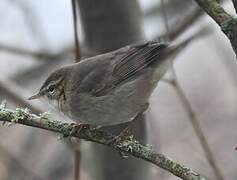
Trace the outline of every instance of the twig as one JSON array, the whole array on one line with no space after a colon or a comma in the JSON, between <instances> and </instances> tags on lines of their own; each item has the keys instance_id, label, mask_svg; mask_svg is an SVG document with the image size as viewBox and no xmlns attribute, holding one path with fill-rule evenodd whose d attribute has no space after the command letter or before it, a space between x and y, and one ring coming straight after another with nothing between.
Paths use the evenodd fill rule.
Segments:
<instances>
[{"instance_id":1,"label":"twig","mask_svg":"<svg viewBox=\"0 0 237 180\"><path fill-rule=\"evenodd\" d=\"M189 1L177 0L165 0L165 6L167 7L166 10L173 15L175 15L175 13L179 10L184 8L182 7L186 7L188 8L191 3ZM159 2L158 0L156 4L155 4L144 12L144 16L149 18L151 16L160 16L158 15L162 14L162 7L161 3L157 3Z\"/></svg>"},{"instance_id":2,"label":"twig","mask_svg":"<svg viewBox=\"0 0 237 180\"><path fill-rule=\"evenodd\" d=\"M73 123L65 123L58 121L53 120L45 114L38 116L34 114L29 113L29 110L25 109L18 108L15 110L7 109L3 103L0 107L0 121L21 124L29 126L43 129L55 132L60 133L66 137L70 136L101 144L117 150L121 153L125 153L152 163L157 166L164 169L181 178L185 180L206 180L206 178L198 174L189 168L176 162L163 154L155 153L149 146L145 146L141 144L132 137L130 136L124 139L111 143L116 137L106 132L95 129L87 128L80 129Z\"/></svg>"},{"instance_id":3,"label":"twig","mask_svg":"<svg viewBox=\"0 0 237 180\"><path fill-rule=\"evenodd\" d=\"M61 51L58 53L52 53L44 51L34 51L27 49L22 48L20 47L12 46L4 44L0 44L0 51L1 51L18 55L23 56L30 56L37 59L46 60L57 60L57 58L62 56L68 53L69 53L70 49L66 48Z\"/></svg>"},{"instance_id":4,"label":"twig","mask_svg":"<svg viewBox=\"0 0 237 180\"><path fill-rule=\"evenodd\" d=\"M180 22L175 22L175 25L174 25L170 27L175 27L174 29L170 29L168 33L168 36L171 41L175 39L181 34L189 28L187 27L189 27L199 19L203 13L203 11L199 8L197 8L194 10L188 15ZM161 38L166 36L167 33L165 32L164 34L160 35Z\"/></svg>"},{"instance_id":5,"label":"twig","mask_svg":"<svg viewBox=\"0 0 237 180\"><path fill-rule=\"evenodd\" d=\"M232 2L234 6L236 13L237 11L237 0L232 0Z\"/></svg>"},{"instance_id":6,"label":"twig","mask_svg":"<svg viewBox=\"0 0 237 180\"><path fill-rule=\"evenodd\" d=\"M28 102L27 102L23 96L24 96L25 92L19 87L14 84L9 82L10 81L2 81L4 80L0 81L0 90L1 96L9 100L15 104L20 106L30 108L33 112L38 114L42 112L42 110L38 107L32 105ZM32 171L22 164L22 162L18 160L18 158L13 156L10 154L0 145L0 154L5 157L4 158L6 161L6 165L9 160L9 165L12 167L9 169L11 172L18 173L18 172L21 174L18 174L19 178L24 179L32 179L39 180L46 179L38 176ZM10 177L9 177L11 180L12 173L9 174ZM14 169L15 166L15 171Z\"/></svg>"},{"instance_id":7,"label":"twig","mask_svg":"<svg viewBox=\"0 0 237 180\"><path fill-rule=\"evenodd\" d=\"M46 50L47 45L49 45L48 38L47 40L46 34L42 26L39 25L41 24L39 18L35 12L35 10L30 2L28 2L21 0L10 0L11 4L15 6L15 7L19 9L25 21L25 23L31 34L37 41L42 49L45 50Z\"/></svg>"},{"instance_id":8,"label":"twig","mask_svg":"<svg viewBox=\"0 0 237 180\"><path fill-rule=\"evenodd\" d=\"M81 57L80 53L80 49L78 35L77 17L77 13L76 0L71 0L72 5L73 19L74 34L75 50L75 61L78 62L79 62Z\"/></svg>"},{"instance_id":9,"label":"twig","mask_svg":"<svg viewBox=\"0 0 237 180\"><path fill-rule=\"evenodd\" d=\"M198 120L198 119L190 103L178 81L175 71L173 69L173 79L169 81L170 83L174 88L183 105L183 106L186 111L193 128L201 144L208 162L212 168L218 180L224 180L224 177L217 165L215 161L214 156L209 145L208 146L207 138L206 138Z\"/></svg>"},{"instance_id":10,"label":"twig","mask_svg":"<svg viewBox=\"0 0 237 180\"><path fill-rule=\"evenodd\" d=\"M77 0L71 0L73 16L73 20L74 34L75 52L75 62L79 62L81 58L81 55L79 42L78 33L77 10ZM80 180L80 170L81 156L80 145L80 141L78 141L77 146L79 147L74 150L74 180Z\"/></svg>"},{"instance_id":11,"label":"twig","mask_svg":"<svg viewBox=\"0 0 237 180\"><path fill-rule=\"evenodd\" d=\"M25 166L23 162L18 159L18 157L17 157L12 154L11 155L7 149L6 149L1 145L0 144L0 149L1 161L2 161L7 164L8 163L11 168L9 170L9 175L8 179L12 179L11 178L13 174L12 172L13 172L19 176L17 177L23 179L27 179L42 180L46 178L38 175L34 172L29 167Z\"/></svg>"},{"instance_id":12,"label":"twig","mask_svg":"<svg viewBox=\"0 0 237 180\"><path fill-rule=\"evenodd\" d=\"M222 23L227 23L225 22L233 19L233 17L225 11L217 1L218 0L195 0L200 7L210 16L216 21L216 23L220 25L221 26L224 24Z\"/></svg>"},{"instance_id":13,"label":"twig","mask_svg":"<svg viewBox=\"0 0 237 180\"><path fill-rule=\"evenodd\" d=\"M193 0L196 1L199 6L218 24L223 32L228 37L230 41L234 51L237 56L237 19L225 11L218 2L217 0Z\"/></svg>"},{"instance_id":14,"label":"twig","mask_svg":"<svg viewBox=\"0 0 237 180\"><path fill-rule=\"evenodd\" d=\"M161 0L162 12L164 22L165 28L165 37L170 39L169 35L170 31L169 26L168 17L166 11L165 3L164 0Z\"/></svg>"},{"instance_id":15,"label":"twig","mask_svg":"<svg viewBox=\"0 0 237 180\"><path fill-rule=\"evenodd\" d=\"M58 64L63 62L65 60L66 56L64 57L59 57L56 62L56 60L48 61L45 62L24 70L16 72L10 77L11 80L20 85L21 85L35 81L36 78L39 77L46 72L47 72L52 69L56 67L57 67Z\"/></svg>"},{"instance_id":16,"label":"twig","mask_svg":"<svg viewBox=\"0 0 237 180\"><path fill-rule=\"evenodd\" d=\"M192 108L191 104L186 96L179 83L173 65L171 69L172 73L172 78L173 78L170 82L170 83L174 88L183 105L183 106L187 113L189 117L189 119L196 134L201 144L204 151L206 157L216 176L219 180L224 180L224 178L220 170L215 162L213 153L212 152L207 142L207 140L202 130L197 117ZM163 0L162 0L163 12L163 16L164 18L167 35L167 38L171 38L169 36L170 33L169 28L168 21ZM195 17L200 13L197 11L198 14L192 17ZM198 34L195 36L198 36L199 32Z\"/></svg>"},{"instance_id":17,"label":"twig","mask_svg":"<svg viewBox=\"0 0 237 180\"><path fill-rule=\"evenodd\" d=\"M74 180L79 180L80 178L80 170L81 156L81 152L78 147L78 150L74 150L74 162L75 160L74 165ZM78 146L80 146L80 141L78 141Z\"/></svg>"},{"instance_id":18,"label":"twig","mask_svg":"<svg viewBox=\"0 0 237 180\"><path fill-rule=\"evenodd\" d=\"M32 105L23 98L22 96L24 93L24 92L20 87L13 84L13 83L2 81L0 81L0 88L1 96L6 97L4 98L8 99L16 104L16 105L24 107L31 109L34 113L38 114L42 112L41 109L38 108Z\"/></svg>"}]
</instances>

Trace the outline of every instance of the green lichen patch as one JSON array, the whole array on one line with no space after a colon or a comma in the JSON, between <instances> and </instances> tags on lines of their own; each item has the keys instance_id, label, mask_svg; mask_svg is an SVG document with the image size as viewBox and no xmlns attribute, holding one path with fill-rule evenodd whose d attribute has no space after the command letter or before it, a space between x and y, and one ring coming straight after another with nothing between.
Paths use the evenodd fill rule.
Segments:
<instances>
[{"instance_id":1,"label":"green lichen patch","mask_svg":"<svg viewBox=\"0 0 237 180\"><path fill-rule=\"evenodd\" d=\"M223 32L228 33L229 30L231 29L233 28L231 28L234 23L236 23L237 19L232 17L229 18L222 22L224 23L221 24L221 28Z\"/></svg>"},{"instance_id":2,"label":"green lichen patch","mask_svg":"<svg viewBox=\"0 0 237 180\"><path fill-rule=\"evenodd\" d=\"M226 22L227 23L221 26L222 30L226 35L229 39L231 43L233 49L236 55L237 53L237 19L232 18L231 20L230 18L230 20Z\"/></svg>"},{"instance_id":3,"label":"green lichen patch","mask_svg":"<svg viewBox=\"0 0 237 180\"><path fill-rule=\"evenodd\" d=\"M0 110L5 109L7 104L7 101L5 100L3 100L0 105Z\"/></svg>"},{"instance_id":4,"label":"green lichen patch","mask_svg":"<svg viewBox=\"0 0 237 180\"><path fill-rule=\"evenodd\" d=\"M127 152L134 153L135 153L139 156L141 156L145 159L147 159L151 158L152 152L153 154L152 147L149 145L145 146L141 145L138 141L133 138L133 136L129 136L126 140L120 141L117 145L118 148L122 149Z\"/></svg>"},{"instance_id":5,"label":"green lichen patch","mask_svg":"<svg viewBox=\"0 0 237 180\"><path fill-rule=\"evenodd\" d=\"M39 115L41 119L47 119L51 118L51 113L49 112L46 112L42 113Z\"/></svg>"},{"instance_id":6,"label":"green lichen patch","mask_svg":"<svg viewBox=\"0 0 237 180\"><path fill-rule=\"evenodd\" d=\"M116 149L120 152L123 157L127 156L128 154L145 160L150 162L172 173L181 178L188 180L206 180L205 178L195 173L190 169L177 163L163 154L157 154L152 150L152 146L148 145L145 146L141 144L132 136L123 137L117 142L108 144L108 141L114 138L114 136L106 132L95 129L86 128L88 129L82 129L75 124L67 123L62 122L53 120L49 117L49 113L44 113L39 116L34 114L31 114L28 109L18 108L16 110L6 109L6 102L0 104L0 120L4 122L10 122L11 125L13 121L14 122L30 126L44 129L52 131L58 133L62 134L65 136L73 136L82 138L91 141L106 145Z\"/></svg>"},{"instance_id":7,"label":"green lichen patch","mask_svg":"<svg viewBox=\"0 0 237 180\"><path fill-rule=\"evenodd\" d=\"M20 120L26 119L30 116L30 112L28 108L23 108L25 109L21 108L16 108L15 113L12 115L14 116L11 121L12 123L16 123Z\"/></svg>"}]
</instances>

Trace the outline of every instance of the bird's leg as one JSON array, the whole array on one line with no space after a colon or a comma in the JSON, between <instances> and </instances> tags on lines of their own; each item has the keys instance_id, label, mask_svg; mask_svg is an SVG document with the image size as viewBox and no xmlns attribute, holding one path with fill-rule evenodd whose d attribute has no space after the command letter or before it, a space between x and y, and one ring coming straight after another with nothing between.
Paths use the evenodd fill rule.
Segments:
<instances>
[{"instance_id":1,"label":"bird's leg","mask_svg":"<svg viewBox=\"0 0 237 180\"><path fill-rule=\"evenodd\" d=\"M71 126L72 124L72 129L70 133L70 135L71 135L76 132L80 132L82 129L86 129L90 128L90 125L89 124L77 123L72 123Z\"/></svg>"},{"instance_id":2,"label":"bird's leg","mask_svg":"<svg viewBox=\"0 0 237 180\"><path fill-rule=\"evenodd\" d=\"M130 123L119 133L119 135L114 136L112 139L108 141L108 144L116 144L117 143L122 139L127 136L131 129L131 126L132 122L128 122Z\"/></svg>"},{"instance_id":3,"label":"bird's leg","mask_svg":"<svg viewBox=\"0 0 237 180\"><path fill-rule=\"evenodd\" d=\"M143 115L144 112L148 109L149 105L149 103L146 103L143 107L142 105L140 112L134 117L136 118L132 118L134 119L130 122L129 123L127 126L128 127L126 127L122 130L118 136L123 137L123 136L127 136L127 135L131 134L131 128L133 123L137 120L139 116Z\"/></svg>"},{"instance_id":4,"label":"bird's leg","mask_svg":"<svg viewBox=\"0 0 237 180\"><path fill-rule=\"evenodd\" d=\"M143 107L142 105L140 112L135 116L131 122L128 122L130 123L126 126L128 127L126 127L122 130L118 136L123 137L123 136L127 136L127 135L131 134L131 129L132 125L138 118L139 117L142 115L143 115L144 112L148 109L149 105L149 103L146 103Z\"/></svg>"},{"instance_id":5,"label":"bird's leg","mask_svg":"<svg viewBox=\"0 0 237 180\"><path fill-rule=\"evenodd\" d=\"M119 133L120 134L116 136L115 139L116 141L120 139L123 139L128 136L131 135L132 125L134 121L138 115L132 120L132 121L128 123L128 125Z\"/></svg>"},{"instance_id":6,"label":"bird's leg","mask_svg":"<svg viewBox=\"0 0 237 180\"><path fill-rule=\"evenodd\" d=\"M132 121L130 122L129 122L127 126L121 131L117 137L124 137L129 135L130 133L131 135L131 129L133 121Z\"/></svg>"},{"instance_id":7,"label":"bird's leg","mask_svg":"<svg viewBox=\"0 0 237 180\"><path fill-rule=\"evenodd\" d=\"M131 131L132 123L138 119L139 119L140 116L143 115L144 112L148 109L149 105L149 103L147 103L143 106L142 107L140 111L133 119L119 134L120 135L115 136L110 142L109 140L109 144L113 143L117 143L121 140L128 136L130 133L131 135Z\"/></svg>"}]
</instances>

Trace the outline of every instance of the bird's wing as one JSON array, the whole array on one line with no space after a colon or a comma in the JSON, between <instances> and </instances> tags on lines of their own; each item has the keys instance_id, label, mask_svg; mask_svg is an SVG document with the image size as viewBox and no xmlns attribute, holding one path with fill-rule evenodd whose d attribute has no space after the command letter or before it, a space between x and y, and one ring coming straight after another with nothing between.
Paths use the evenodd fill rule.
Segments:
<instances>
[{"instance_id":1,"label":"bird's wing","mask_svg":"<svg viewBox=\"0 0 237 180\"><path fill-rule=\"evenodd\" d=\"M151 42L147 42L141 44L130 46L125 47L112 52L94 57L89 60L85 60L84 65L80 66L80 70L77 72L85 74L79 76L84 78L81 79L79 91L89 93L95 96L104 96L113 89L129 81L143 72L144 69L148 67L156 64L160 62L162 58L159 58L168 45L164 43Z\"/></svg>"},{"instance_id":2,"label":"bird's wing","mask_svg":"<svg viewBox=\"0 0 237 180\"><path fill-rule=\"evenodd\" d=\"M154 62L159 63L161 60L161 56L164 50L169 45L165 43L150 42L146 42L148 43L138 44L140 45L131 46L129 50L123 56L118 59L114 60L116 61L115 66L113 70L114 84L119 84L123 82L123 81L131 78L135 75L140 72L144 69L150 66Z\"/></svg>"},{"instance_id":3,"label":"bird's wing","mask_svg":"<svg viewBox=\"0 0 237 180\"><path fill-rule=\"evenodd\" d=\"M105 79L93 90L93 94L96 96L102 96L106 94L116 87L122 84L127 82L137 76L144 69L150 66L155 61L159 63L160 57L164 49L169 45L164 43L151 42L147 42L147 43L140 44L127 47L119 49L119 50L113 52L113 56L110 56L110 60L108 61L112 61L112 66L110 63L110 67L103 66L102 68L109 68L106 70L104 70ZM109 71L107 70L111 68L113 68ZM96 73L95 76L97 76Z\"/></svg>"}]
</instances>

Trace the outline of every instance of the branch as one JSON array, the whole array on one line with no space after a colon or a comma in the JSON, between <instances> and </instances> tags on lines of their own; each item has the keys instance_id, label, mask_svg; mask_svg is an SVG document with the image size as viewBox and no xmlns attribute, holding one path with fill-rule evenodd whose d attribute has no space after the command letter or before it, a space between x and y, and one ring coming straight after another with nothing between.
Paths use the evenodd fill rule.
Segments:
<instances>
[{"instance_id":1,"label":"branch","mask_svg":"<svg viewBox=\"0 0 237 180\"><path fill-rule=\"evenodd\" d=\"M17 177L20 179L29 179L40 180L44 180L47 178L41 175L38 175L33 169L25 165L25 162L21 161L18 157L10 153L8 149L5 149L0 143L0 150L1 158L1 162L8 165L6 168L7 170L8 175L7 179L13 179L13 176Z\"/></svg>"},{"instance_id":2,"label":"branch","mask_svg":"<svg viewBox=\"0 0 237 180\"><path fill-rule=\"evenodd\" d=\"M232 2L236 12L237 12L237 0L232 0Z\"/></svg>"},{"instance_id":3,"label":"branch","mask_svg":"<svg viewBox=\"0 0 237 180\"><path fill-rule=\"evenodd\" d=\"M224 178L214 159L214 156L208 144L207 140L201 127L197 117L185 93L181 87L178 80L173 65L171 69L172 73L172 80L168 81L172 85L181 101L182 104L186 111L193 128L199 140L204 151L206 157L216 176L218 180L224 180ZM168 36L170 35L170 31L168 23L168 20L164 4L164 0L161 1L163 8L163 17L166 29L167 34L166 34L169 39L172 39ZM202 36L202 34L206 34L205 30L206 29L202 30L198 33L196 35L194 34L192 38L195 39L195 37ZM200 15L200 10L196 10L197 14L196 13L189 20L191 20L196 17ZM191 21L187 21L188 22L187 26ZM184 27L186 27L186 24L184 24Z\"/></svg>"},{"instance_id":4,"label":"branch","mask_svg":"<svg viewBox=\"0 0 237 180\"><path fill-rule=\"evenodd\" d=\"M193 9L192 13L191 13L185 18L181 21L179 22L175 22L175 25L170 26L173 27L177 27L173 29L169 28L170 29L168 33L168 36L171 41L175 39L180 36L183 32L187 30L188 28L189 27L199 19L203 13L200 9L201 8L198 8L194 10ZM165 37L166 34L167 36L167 33L163 34L162 33L161 37Z\"/></svg>"},{"instance_id":5,"label":"branch","mask_svg":"<svg viewBox=\"0 0 237 180\"><path fill-rule=\"evenodd\" d=\"M172 85L176 92L183 106L186 111L193 128L200 142L203 149L208 162L212 168L218 180L224 180L224 178L222 174L215 161L214 156L208 144L207 139L201 127L197 117L193 109L192 108L191 104L186 96L185 92L183 90L180 85L176 74L173 65L171 69L172 75L172 79L167 81L170 85ZM168 23L168 20L164 4L164 0L162 0L161 2L163 9L163 17L165 25L166 31L166 35L169 39L173 40L170 37L170 31ZM192 23L191 19L192 20L195 20L196 17L200 16L202 12L198 8L196 12L190 19L186 19L189 21L183 21L188 23L183 23L184 30L187 27L185 26ZM206 34L206 29L202 30L198 33L193 35L192 39L195 39L195 37L200 36L204 34ZM179 34L178 32L177 35Z\"/></svg>"},{"instance_id":6,"label":"branch","mask_svg":"<svg viewBox=\"0 0 237 180\"><path fill-rule=\"evenodd\" d=\"M32 3L23 1L24 0L10 0L12 1L7 1L9 2L18 9L20 13L21 13L24 20L27 28L28 28L30 34L37 42L43 50L47 50L47 48L49 44L48 37L47 39L45 31L41 25L43 24L40 22L40 18L38 16Z\"/></svg>"},{"instance_id":7,"label":"branch","mask_svg":"<svg viewBox=\"0 0 237 180\"><path fill-rule=\"evenodd\" d=\"M151 148L152 147L145 146L141 144L131 136L125 138L110 144L114 139L116 137L106 132L90 128L85 128L81 129L73 123L64 123L59 121L53 120L45 113L39 116L32 114L26 109L17 108L16 110L7 109L3 103L0 107L0 121L4 122L17 123L29 126L43 129L59 133L66 137L70 136L98 143L109 147L119 151L121 153L125 153L152 163L157 166L164 169L181 178L185 180L205 180L207 179L198 174L189 168L176 162L168 157L162 154L155 153Z\"/></svg>"},{"instance_id":8,"label":"branch","mask_svg":"<svg viewBox=\"0 0 237 180\"><path fill-rule=\"evenodd\" d=\"M76 4L77 6L76 0L71 0L72 7L73 21L74 38L75 50L75 62L79 62L81 57L80 48L78 34L77 16L77 8Z\"/></svg>"},{"instance_id":9,"label":"branch","mask_svg":"<svg viewBox=\"0 0 237 180\"><path fill-rule=\"evenodd\" d=\"M31 104L29 103L30 102L25 100L25 96L26 98L27 96L25 92L25 91L15 84L8 81L0 80L0 91L1 97L2 97L6 98L14 103L14 104L31 109L31 111L38 114L38 113L42 112L42 109Z\"/></svg>"},{"instance_id":10,"label":"branch","mask_svg":"<svg viewBox=\"0 0 237 180\"><path fill-rule=\"evenodd\" d=\"M221 29L224 33L229 39L236 55L237 55L237 19L232 16L225 11L217 1L218 0L195 0L200 7L219 25Z\"/></svg>"},{"instance_id":11,"label":"branch","mask_svg":"<svg viewBox=\"0 0 237 180\"><path fill-rule=\"evenodd\" d=\"M218 25L222 26L224 22L225 24L226 22L226 21L234 19L233 18L233 17L225 11L217 1L218 0L195 0L200 7L210 16L215 20Z\"/></svg>"},{"instance_id":12,"label":"branch","mask_svg":"<svg viewBox=\"0 0 237 180\"><path fill-rule=\"evenodd\" d=\"M77 9L77 0L71 0L72 7L73 21L74 38L75 50L75 62L79 62L81 58L80 46L79 42L78 33ZM80 141L78 141L77 144L77 148L75 148L74 153L74 180L80 180L80 172L81 156L80 145Z\"/></svg>"},{"instance_id":13,"label":"branch","mask_svg":"<svg viewBox=\"0 0 237 180\"><path fill-rule=\"evenodd\" d=\"M0 52L2 51L8 53L10 53L22 56L30 56L37 59L44 60L56 60L61 57L63 57L70 53L71 49L68 48L70 47L66 47L63 49L58 53L52 53L44 51L34 51L27 49L15 46L13 46L5 44L0 44Z\"/></svg>"},{"instance_id":14,"label":"branch","mask_svg":"<svg viewBox=\"0 0 237 180\"><path fill-rule=\"evenodd\" d=\"M224 180L224 177L221 171L217 165L213 154L210 147L208 143L208 140L205 135L203 130L202 129L197 116L193 109L191 104L188 99L179 82L177 78L177 76L173 68L172 69L173 79L166 81L167 82L171 84L174 88L182 104L185 109L193 128L195 133L197 136L204 151L205 156L208 162L212 168L218 180Z\"/></svg>"},{"instance_id":15,"label":"branch","mask_svg":"<svg viewBox=\"0 0 237 180\"><path fill-rule=\"evenodd\" d=\"M237 12L237 0L232 0L233 5L235 9L235 12Z\"/></svg>"}]
</instances>

